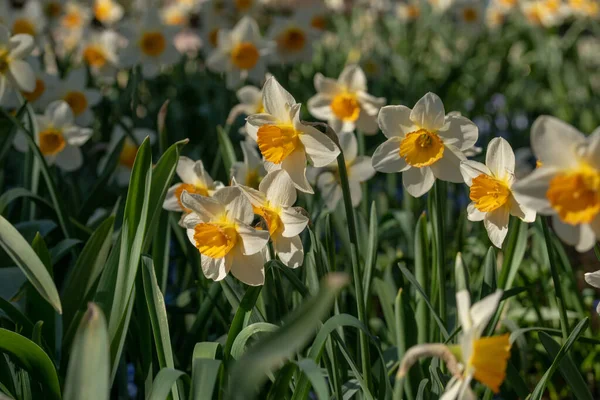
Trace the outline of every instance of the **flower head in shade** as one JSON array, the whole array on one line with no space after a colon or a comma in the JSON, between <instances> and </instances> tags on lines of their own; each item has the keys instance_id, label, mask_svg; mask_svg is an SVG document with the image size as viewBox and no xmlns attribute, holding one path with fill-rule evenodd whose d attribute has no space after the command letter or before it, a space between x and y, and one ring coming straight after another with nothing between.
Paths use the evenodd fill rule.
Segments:
<instances>
[{"instance_id":1,"label":"flower head in shade","mask_svg":"<svg viewBox=\"0 0 600 400\"><path fill-rule=\"evenodd\" d=\"M377 122L377 114L385 102L385 98L377 98L367 93L367 81L364 71L357 65L348 65L344 69L337 80L325 77L319 73L315 74L314 83L317 94L307 101L309 112L315 117L326 121L337 133L344 132L351 132L356 129L368 134L374 134L378 131Z\"/></svg>"},{"instance_id":2,"label":"flower head in shade","mask_svg":"<svg viewBox=\"0 0 600 400\"><path fill-rule=\"evenodd\" d=\"M274 53L272 59L272 64L284 64L311 61L313 52L313 43L320 33L311 26L311 13L298 11L292 16L288 18L275 18L268 32L268 37L276 44Z\"/></svg>"},{"instance_id":3,"label":"flower head in shade","mask_svg":"<svg viewBox=\"0 0 600 400\"><path fill-rule=\"evenodd\" d=\"M209 197L213 195L215 191L223 187L223 183L213 180L205 169L201 160L195 161L187 157L181 156L177 166L176 172L182 182L171 186L168 191L163 204L163 208L170 211L189 212L190 210L183 207L181 200L181 194L185 191L191 194L195 194Z\"/></svg>"},{"instance_id":4,"label":"flower head in shade","mask_svg":"<svg viewBox=\"0 0 600 400\"><path fill-rule=\"evenodd\" d=\"M2 101L7 85L20 91L31 92L36 88L36 80L35 75L30 65L24 60L32 51L34 46L33 37L27 34L18 34L11 37L9 31L4 26L0 25L0 102Z\"/></svg>"},{"instance_id":5,"label":"flower head in shade","mask_svg":"<svg viewBox=\"0 0 600 400\"><path fill-rule=\"evenodd\" d=\"M82 46L80 55L83 61L90 69L93 74L99 76L109 79L113 79L119 62L118 52L120 37L114 30L103 30L99 32L90 32L83 36L86 39Z\"/></svg>"},{"instance_id":6,"label":"flower head in shade","mask_svg":"<svg viewBox=\"0 0 600 400\"><path fill-rule=\"evenodd\" d=\"M37 126L37 134L36 141L40 150L46 161L50 165L56 164L60 169L69 172L79 169L83 163L83 156L79 147L86 143L91 136L93 131L87 128L82 128L74 124L74 118L70 108L66 102L58 100L49 104L44 114L36 116ZM28 151L27 143L24 132L20 132L15 139L14 145L20 151Z\"/></svg>"},{"instance_id":7,"label":"flower head in shade","mask_svg":"<svg viewBox=\"0 0 600 400\"><path fill-rule=\"evenodd\" d=\"M476 398L470 387L470 382L474 379L482 383L497 394L506 376L506 369L511 347L508 334L498 336L482 337L483 331L495 313L502 296L503 292L499 290L471 306L470 295L465 289L456 293L458 314L462 330L460 338L460 356L463 372L461 376L452 378L447 386L445 392L439 400L470 399Z\"/></svg>"},{"instance_id":8,"label":"flower head in shade","mask_svg":"<svg viewBox=\"0 0 600 400\"><path fill-rule=\"evenodd\" d=\"M488 145L485 164L470 160L461 161L460 169L465 182L470 188L470 196L471 202L467 208L469 221L483 221L489 237L495 246L500 249L508 231L509 215L517 216L526 222L533 222L536 215L535 211L522 205L514 195L511 189L515 179L515 155L508 142L502 138L493 138Z\"/></svg>"},{"instance_id":9,"label":"flower head in shade","mask_svg":"<svg viewBox=\"0 0 600 400\"><path fill-rule=\"evenodd\" d=\"M201 254L201 261L203 273L207 278L217 281L222 280L230 272L239 280L249 285L255 286L264 284L264 264L266 260L263 250L267 244L270 234L266 231L258 230L250 226L254 218L253 207L239 187L227 187L218 191L210 198L195 194L182 193L181 199L184 207L191 210L183 219L183 224L187 229L188 238Z\"/></svg>"},{"instance_id":10,"label":"flower head in shade","mask_svg":"<svg viewBox=\"0 0 600 400\"><path fill-rule=\"evenodd\" d=\"M543 215L551 215L554 229L561 239L581 252L591 249L600 237L600 127L587 137L573 127L556 118L548 116L541 116L534 123L531 130L531 146L536 159L541 163L540 167L514 185L514 189L522 198L523 203Z\"/></svg>"},{"instance_id":11,"label":"flower head in shade","mask_svg":"<svg viewBox=\"0 0 600 400\"><path fill-rule=\"evenodd\" d=\"M250 137L257 142L260 151L266 161L265 167L269 172L279 169L283 169L287 171L297 189L309 193L313 193L312 188L306 178L306 166L307 160L311 165L319 167L326 166L334 160L339 153L339 149L331 139L313 127L302 123L299 118L301 104L296 103L295 99L279 83L273 76L267 80L263 88L263 96L264 112L247 117L246 129Z\"/></svg>"},{"instance_id":12,"label":"flower head in shade","mask_svg":"<svg viewBox=\"0 0 600 400\"><path fill-rule=\"evenodd\" d=\"M31 67L35 77L35 87L33 91L20 91L23 98L33 105L36 110L43 110L48 105L50 101L56 100L55 93L58 83L57 77L46 72L38 58L31 56L26 59L26 61Z\"/></svg>"},{"instance_id":13,"label":"flower head in shade","mask_svg":"<svg viewBox=\"0 0 600 400\"><path fill-rule=\"evenodd\" d=\"M52 96L64 100L70 107L75 118L76 123L82 126L90 126L94 120L94 115L91 108L95 106L101 101L102 96L99 90L88 87L87 83L88 79L85 67L78 67L70 70L63 79L60 80L54 87L52 91Z\"/></svg>"},{"instance_id":14,"label":"flower head in shade","mask_svg":"<svg viewBox=\"0 0 600 400\"><path fill-rule=\"evenodd\" d=\"M288 267L295 268L302 265L304 257L303 246L299 235L307 226L309 219L293 207L297 197L294 185L286 171L282 170L277 170L268 174L261 182L258 190L249 187L241 186L244 193L252 205L255 214L260 216L265 222L276 253L281 261Z\"/></svg>"},{"instance_id":15,"label":"flower head in shade","mask_svg":"<svg viewBox=\"0 0 600 400\"><path fill-rule=\"evenodd\" d=\"M440 98L432 93L428 93L415 104L413 109L403 106L387 106L382 108L378 116L379 125L387 140L377 148L372 158L374 170L386 173L403 172L403 186L413 197L420 197L431 189L436 178L440 180L459 183L463 181L460 169L460 162L466 159L463 152L473 147L478 137L478 127L468 119L455 113L445 114L444 106Z\"/></svg>"},{"instance_id":16,"label":"flower head in shade","mask_svg":"<svg viewBox=\"0 0 600 400\"><path fill-rule=\"evenodd\" d=\"M356 136L351 132L339 134L340 145L345 159L352 202L353 207L357 207L361 202L363 193L360 184L368 180L374 176L375 171L372 166L371 157L365 156L358 156L358 148ZM337 161L334 161L327 166L320 168L309 167L309 175L315 183L329 210L335 210L342 198L342 190L339 171Z\"/></svg>"},{"instance_id":17,"label":"flower head in shade","mask_svg":"<svg viewBox=\"0 0 600 400\"><path fill-rule=\"evenodd\" d=\"M256 143L250 139L241 142L240 144L243 154L243 161L239 161L233 164L231 172L231 175L238 184L250 187L254 189L258 189L260 183L266 174L262 159L256 147Z\"/></svg>"},{"instance_id":18,"label":"flower head in shade","mask_svg":"<svg viewBox=\"0 0 600 400\"><path fill-rule=\"evenodd\" d=\"M129 41L128 47L122 52L121 61L122 65L126 67L131 67L137 65L141 66L142 75L147 78L151 78L157 75L163 67L171 65L179 61L180 55L174 45L174 37L178 29L162 24L161 20L155 11L147 11L136 26L131 29L126 35Z\"/></svg>"},{"instance_id":19,"label":"flower head in shade","mask_svg":"<svg viewBox=\"0 0 600 400\"><path fill-rule=\"evenodd\" d=\"M266 64L264 56L268 54L270 46L268 42L262 39L258 25L255 20L250 17L245 16L237 23L233 29L229 30L222 29L218 31L217 47L210 55L207 60L207 67L214 72L226 74L227 88L233 89L247 79L256 82L260 82L264 77L266 70Z\"/></svg>"},{"instance_id":20,"label":"flower head in shade","mask_svg":"<svg viewBox=\"0 0 600 400\"><path fill-rule=\"evenodd\" d=\"M265 111L262 99L262 90L254 86L248 85L236 90L236 96L240 103L234 106L231 110L228 117L227 122L229 125L234 123L236 118L241 114L250 115L262 113Z\"/></svg>"},{"instance_id":21,"label":"flower head in shade","mask_svg":"<svg viewBox=\"0 0 600 400\"><path fill-rule=\"evenodd\" d=\"M41 4L39 1L28 1L20 8L13 8L8 25L13 35L24 34L32 36L37 42L44 34L44 30L47 24L47 19Z\"/></svg>"}]
</instances>

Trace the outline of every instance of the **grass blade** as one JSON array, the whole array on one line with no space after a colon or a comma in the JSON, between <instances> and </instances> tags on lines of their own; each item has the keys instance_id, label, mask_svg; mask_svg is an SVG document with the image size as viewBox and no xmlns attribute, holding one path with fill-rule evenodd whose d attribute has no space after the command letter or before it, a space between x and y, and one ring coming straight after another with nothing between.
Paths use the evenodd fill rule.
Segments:
<instances>
[{"instance_id":1,"label":"grass blade","mask_svg":"<svg viewBox=\"0 0 600 400\"><path fill-rule=\"evenodd\" d=\"M181 371L175 369L169 368L164 368L159 371L152 385L152 388L147 398L149 400L165 400L171 391L171 389L179 378L185 375L185 373Z\"/></svg>"},{"instance_id":2,"label":"grass blade","mask_svg":"<svg viewBox=\"0 0 600 400\"><path fill-rule=\"evenodd\" d=\"M196 343L192 358L192 378L190 396L190 400L201 400L213 398L214 387L216 386L218 376L222 369L222 361L218 359L222 354L221 348L220 344L212 342Z\"/></svg>"}]
</instances>

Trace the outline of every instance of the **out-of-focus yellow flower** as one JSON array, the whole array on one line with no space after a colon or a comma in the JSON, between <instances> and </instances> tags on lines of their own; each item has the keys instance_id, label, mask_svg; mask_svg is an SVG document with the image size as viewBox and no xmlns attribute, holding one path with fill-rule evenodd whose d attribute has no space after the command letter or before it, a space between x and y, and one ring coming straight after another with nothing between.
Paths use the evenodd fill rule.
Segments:
<instances>
[{"instance_id":1,"label":"out-of-focus yellow flower","mask_svg":"<svg viewBox=\"0 0 600 400\"><path fill-rule=\"evenodd\" d=\"M327 165L338 156L339 150L331 139L313 127L302 123L299 118L301 104L296 103L295 99L279 83L273 76L267 80L263 88L263 95L264 113L254 114L247 118L246 129L250 137L257 142L261 153L264 157L266 162L265 166L268 172L279 169L286 169L297 189L312 194L313 190L306 178L306 165L307 159L313 165L319 167Z\"/></svg>"},{"instance_id":2,"label":"out-of-focus yellow flower","mask_svg":"<svg viewBox=\"0 0 600 400\"><path fill-rule=\"evenodd\" d=\"M600 128L587 137L571 126L553 117L543 116L534 121L531 131L531 144L534 155L543 164L529 175L515 184L514 190L521 195L524 204L545 215L552 215L554 229L561 239L581 252L591 249L600 237Z\"/></svg>"},{"instance_id":3,"label":"out-of-focus yellow flower","mask_svg":"<svg viewBox=\"0 0 600 400\"><path fill-rule=\"evenodd\" d=\"M521 10L526 19L530 24L547 27L551 27L561 25L568 14L568 10L560 0L531 0L533 1L521 2L520 4Z\"/></svg>"},{"instance_id":4,"label":"out-of-focus yellow flower","mask_svg":"<svg viewBox=\"0 0 600 400\"><path fill-rule=\"evenodd\" d=\"M485 164L470 160L463 161L460 165L462 175L466 183L470 188L470 197L472 201L467 208L468 219L472 221L483 221L491 242L500 249L508 231L509 215L516 216L526 222L533 222L536 215L535 211L521 205L518 199L513 194L511 188L515 180L514 176L516 163L514 153L508 142L502 138L494 138L488 145Z\"/></svg>"},{"instance_id":5,"label":"out-of-focus yellow flower","mask_svg":"<svg viewBox=\"0 0 600 400\"><path fill-rule=\"evenodd\" d=\"M94 11L94 17L104 25L112 25L116 23L122 19L124 12L123 8L117 1L113 0L94 0L93 13Z\"/></svg>"},{"instance_id":6,"label":"out-of-focus yellow flower","mask_svg":"<svg viewBox=\"0 0 600 400\"><path fill-rule=\"evenodd\" d=\"M362 69L357 65L348 65L342 72L337 80L325 77L319 73L315 74L314 83L317 93L308 102L308 108L310 113L317 118L328 121L329 125L338 133L345 132L352 132L357 129L367 134L375 134L377 130L377 114L385 102L385 98L377 98L367 93L367 79Z\"/></svg>"},{"instance_id":7,"label":"out-of-focus yellow flower","mask_svg":"<svg viewBox=\"0 0 600 400\"><path fill-rule=\"evenodd\" d=\"M220 281L230 272L239 280L251 286L264 285L264 264L266 260L264 250L269 238L269 232L255 229L250 226L254 218L253 207L239 187L227 187L218 191L210 198L195 194L189 194L186 190L182 194L181 199L183 206L192 211L183 217L183 223L186 228L189 240L200 251L203 274L209 279Z\"/></svg>"}]
</instances>

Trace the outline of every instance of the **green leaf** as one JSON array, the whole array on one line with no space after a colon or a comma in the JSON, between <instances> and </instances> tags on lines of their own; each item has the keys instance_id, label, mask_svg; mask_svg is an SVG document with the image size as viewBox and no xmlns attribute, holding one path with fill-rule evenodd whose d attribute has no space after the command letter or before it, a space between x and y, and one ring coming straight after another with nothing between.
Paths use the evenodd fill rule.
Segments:
<instances>
[{"instance_id":1,"label":"green leaf","mask_svg":"<svg viewBox=\"0 0 600 400\"><path fill-rule=\"evenodd\" d=\"M163 296L158 286L152 261L148 256L142 256L142 274L145 297L153 333L154 341L158 362L160 368L174 368L174 364L170 338L168 320ZM174 385L172 393L174 399L179 399L179 393L177 387Z\"/></svg>"},{"instance_id":2,"label":"green leaf","mask_svg":"<svg viewBox=\"0 0 600 400\"><path fill-rule=\"evenodd\" d=\"M484 272L480 293L480 299L482 299L496 290L497 286L497 274L496 253L493 246L490 246L486 255L483 266Z\"/></svg>"},{"instance_id":3,"label":"green leaf","mask_svg":"<svg viewBox=\"0 0 600 400\"><path fill-rule=\"evenodd\" d=\"M311 383L316 395L319 400L324 400L329 399L330 394L328 386L324 375L322 371L315 362L315 361L309 358L304 359L296 363L302 372L307 376Z\"/></svg>"},{"instance_id":4,"label":"green leaf","mask_svg":"<svg viewBox=\"0 0 600 400\"><path fill-rule=\"evenodd\" d=\"M46 350L52 357L56 348L56 315L51 305L46 300L30 287L28 290L26 305L26 313L33 321L43 322L43 336L47 344ZM53 276L53 272L50 253L42 237L38 232L32 243L32 247L40 259L51 276ZM38 344L42 343L41 338L38 340L33 340ZM42 333L42 329L40 325L40 334Z\"/></svg>"},{"instance_id":5,"label":"green leaf","mask_svg":"<svg viewBox=\"0 0 600 400\"><path fill-rule=\"evenodd\" d=\"M209 342L196 343L192 358L192 380L190 394L191 400L203 400L213 398L213 394L219 373L221 372L222 362L219 358L221 351L221 347L219 343Z\"/></svg>"},{"instance_id":6,"label":"green leaf","mask_svg":"<svg viewBox=\"0 0 600 400\"><path fill-rule=\"evenodd\" d=\"M562 361L563 358L568 352L577 339L583 332L588 325L589 319L585 318L578 323L559 350L556 354L550 367L542 377L531 394L529 400L541 400L543 393L548 382ZM539 334L543 336L543 333Z\"/></svg>"},{"instance_id":7,"label":"green leaf","mask_svg":"<svg viewBox=\"0 0 600 400\"><path fill-rule=\"evenodd\" d=\"M58 313L62 313L62 308L60 299L55 285L50 274L35 252L27 242L21 235L7 220L0 216L0 246L10 257L23 272L29 281L37 291Z\"/></svg>"},{"instance_id":8,"label":"green leaf","mask_svg":"<svg viewBox=\"0 0 600 400\"><path fill-rule=\"evenodd\" d=\"M430 266L428 262L428 247L427 222L425 212L419 218L415 229L414 238L414 264L416 280L421 287L429 287L429 272ZM416 305L416 319L418 328L418 343L422 344L428 342L430 327L430 319L428 307L424 299L420 299Z\"/></svg>"},{"instance_id":9,"label":"green leaf","mask_svg":"<svg viewBox=\"0 0 600 400\"><path fill-rule=\"evenodd\" d=\"M32 341L16 333L0 328L0 351L4 352L10 355L12 359L29 373L34 379L42 384L47 399L61 400L60 387L56 369L48 355L36 344Z\"/></svg>"},{"instance_id":10,"label":"green leaf","mask_svg":"<svg viewBox=\"0 0 600 400\"><path fill-rule=\"evenodd\" d=\"M242 299L233 319L230 325L229 333L228 333L224 352L225 354L225 359L228 359L234 342L239 334L245 326L247 319L251 313L262 290L262 286L248 287Z\"/></svg>"},{"instance_id":11,"label":"green leaf","mask_svg":"<svg viewBox=\"0 0 600 400\"><path fill-rule=\"evenodd\" d=\"M262 384L268 373L288 359L306 343L313 334L320 321L330 310L337 295L348 282L348 278L345 274L335 273L326 276L318 294L307 300L287 318L282 327L277 331L260 340L244 354L232 368L228 397L234 399L247 399L254 398L258 389ZM253 368L248 368L249 364Z\"/></svg>"},{"instance_id":12,"label":"green leaf","mask_svg":"<svg viewBox=\"0 0 600 400\"><path fill-rule=\"evenodd\" d=\"M47 201L47 200L28 190L23 188L13 188L3 193L0 197L0 214L3 214L6 209L11 202L20 198L27 198L33 200L38 204L46 206L48 209L52 210L53 208L52 204Z\"/></svg>"},{"instance_id":13,"label":"green leaf","mask_svg":"<svg viewBox=\"0 0 600 400\"><path fill-rule=\"evenodd\" d=\"M64 239L51 249L50 248L51 264L52 266L62 259L66 254L70 253L73 248L83 242L77 239Z\"/></svg>"},{"instance_id":14,"label":"green leaf","mask_svg":"<svg viewBox=\"0 0 600 400\"><path fill-rule=\"evenodd\" d=\"M225 169L228 175L229 175L232 167L237 160L236 156L235 151L230 138L227 132L220 126L217 126L217 135L219 146L219 150L223 157L223 161Z\"/></svg>"},{"instance_id":15,"label":"green leaf","mask_svg":"<svg viewBox=\"0 0 600 400\"><path fill-rule=\"evenodd\" d=\"M511 288L514 280L521 265L524 257L528 242L527 241L527 236L528 224L522 222L519 218L511 217L507 245L505 246L504 258L502 266L501 275L499 279L499 287L500 287L506 290Z\"/></svg>"},{"instance_id":16,"label":"green leaf","mask_svg":"<svg viewBox=\"0 0 600 400\"><path fill-rule=\"evenodd\" d=\"M263 322L259 322L247 326L238 334L235 340L232 345L230 354L233 359L240 359L245 351L248 340L253 336L258 333L265 333L276 332L280 327L274 324Z\"/></svg>"},{"instance_id":17,"label":"green leaf","mask_svg":"<svg viewBox=\"0 0 600 400\"><path fill-rule=\"evenodd\" d=\"M570 357L566 355L559 364L559 370L567 382L576 399L581 400L593 400L593 397L589 390L588 386L586 382L579 372L579 369ZM556 358L560 350L560 345L544 332L540 332L539 337L540 341L548 353L552 358Z\"/></svg>"},{"instance_id":18,"label":"green leaf","mask_svg":"<svg viewBox=\"0 0 600 400\"><path fill-rule=\"evenodd\" d=\"M378 243L378 222L377 211L375 202L372 202L371 207L369 221L369 227L367 241L367 245L365 265L363 275L363 279L364 293L370 293L370 288L373 271L376 263Z\"/></svg>"},{"instance_id":19,"label":"green leaf","mask_svg":"<svg viewBox=\"0 0 600 400\"><path fill-rule=\"evenodd\" d=\"M171 389L176 382L179 378L185 375L185 373L181 371L175 369L169 368L164 368L159 371L152 385L151 391L146 399L151 400L165 400L171 391Z\"/></svg>"},{"instance_id":20,"label":"green leaf","mask_svg":"<svg viewBox=\"0 0 600 400\"><path fill-rule=\"evenodd\" d=\"M92 400L108 400L110 395L110 355L108 335L106 321L100 308L93 303L89 303L87 311L82 319L74 339L68 366L65 383L64 400L77 400L86 398Z\"/></svg>"},{"instance_id":21,"label":"green leaf","mask_svg":"<svg viewBox=\"0 0 600 400\"><path fill-rule=\"evenodd\" d=\"M469 275L468 270L464 264L460 251L456 256L455 265L456 288L456 292L463 290L467 290L470 294L469 279Z\"/></svg>"}]
</instances>

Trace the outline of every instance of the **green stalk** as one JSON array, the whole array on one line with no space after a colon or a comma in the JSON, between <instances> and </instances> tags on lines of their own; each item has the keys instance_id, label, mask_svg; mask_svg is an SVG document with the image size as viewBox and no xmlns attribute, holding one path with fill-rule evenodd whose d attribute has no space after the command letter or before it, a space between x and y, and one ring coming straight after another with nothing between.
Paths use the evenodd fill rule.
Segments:
<instances>
[{"instance_id":1,"label":"green stalk","mask_svg":"<svg viewBox=\"0 0 600 400\"><path fill-rule=\"evenodd\" d=\"M567 339L569 330L569 326L568 321L559 274L558 266L555 257L555 253L553 247L551 235L548 226L546 218L542 217L542 225L546 247L548 253L550 268L555 289L561 323L561 329L564 339Z\"/></svg>"},{"instance_id":2,"label":"green stalk","mask_svg":"<svg viewBox=\"0 0 600 400\"><path fill-rule=\"evenodd\" d=\"M443 199L445 196L445 188L442 182L436 180L433 190L434 211L434 227L435 236L437 272L439 296L439 314L440 318L445 325L446 322L446 302L445 267L444 252L445 248L444 237L444 218Z\"/></svg>"}]
</instances>

